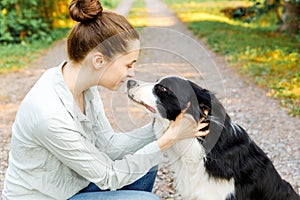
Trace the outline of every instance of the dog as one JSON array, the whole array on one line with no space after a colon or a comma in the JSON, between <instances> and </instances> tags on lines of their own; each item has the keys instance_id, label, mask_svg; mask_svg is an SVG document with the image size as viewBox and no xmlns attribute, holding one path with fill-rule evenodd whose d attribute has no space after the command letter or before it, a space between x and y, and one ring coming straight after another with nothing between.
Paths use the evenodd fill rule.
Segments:
<instances>
[{"instance_id":1,"label":"dog","mask_svg":"<svg viewBox=\"0 0 300 200\"><path fill-rule=\"evenodd\" d=\"M127 91L129 99L149 112L153 117L153 127L155 131L163 133L169 125L186 107L189 103L186 113L192 115L197 123L199 119L204 118L203 123L209 123L209 127L205 127L210 131L205 137L188 139L183 140L175 144L167 150L168 157L173 160L171 165L174 169L175 177L175 185L178 192L182 195L183 199L192 200L300 200L300 198L289 183L282 179L270 160L266 155L261 148L259 148L242 127L232 121L223 106L213 93L197 85L191 81L182 77L176 76L166 76L153 83L149 83L136 80L128 80L127 85Z\"/></svg>"}]
</instances>

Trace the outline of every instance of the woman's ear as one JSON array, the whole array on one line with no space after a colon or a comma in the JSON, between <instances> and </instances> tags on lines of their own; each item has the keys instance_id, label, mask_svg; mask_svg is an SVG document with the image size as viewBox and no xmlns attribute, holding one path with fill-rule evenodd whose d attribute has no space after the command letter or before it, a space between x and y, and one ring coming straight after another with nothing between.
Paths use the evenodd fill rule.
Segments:
<instances>
[{"instance_id":1,"label":"woman's ear","mask_svg":"<svg viewBox=\"0 0 300 200\"><path fill-rule=\"evenodd\" d=\"M92 61L93 67L97 70L101 69L104 65L105 64L105 60L104 55L99 52L98 52L94 53L94 54L92 58Z\"/></svg>"}]
</instances>

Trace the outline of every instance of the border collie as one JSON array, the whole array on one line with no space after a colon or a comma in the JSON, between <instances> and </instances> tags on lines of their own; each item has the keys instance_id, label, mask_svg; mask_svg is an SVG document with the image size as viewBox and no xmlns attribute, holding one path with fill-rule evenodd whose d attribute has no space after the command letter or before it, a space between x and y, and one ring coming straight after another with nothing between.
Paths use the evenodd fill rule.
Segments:
<instances>
[{"instance_id":1,"label":"border collie","mask_svg":"<svg viewBox=\"0 0 300 200\"><path fill-rule=\"evenodd\" d=\"M174 168L175 176L176 188L183 198L189 200L300 200L300 198L288 182L282 179L265 153L256 145L243 128L232 121L226 112L219 100L209 91L184 78L176 76L168 76L162 78L155 83L148 83L136 80L129 80L127 83L128 97L136 104L140 105L154 116L153 125L156 132L162 132L168 128L170 122L175 119L188 104L190 105L186 113L191 114L196 122L201 118L205 118L204 122L210 124L206 127L209 131L207 136L200 138L182 140L171 147L167 151L168 157L173 160L172 167Z\"/></svg>"}]
</instances>

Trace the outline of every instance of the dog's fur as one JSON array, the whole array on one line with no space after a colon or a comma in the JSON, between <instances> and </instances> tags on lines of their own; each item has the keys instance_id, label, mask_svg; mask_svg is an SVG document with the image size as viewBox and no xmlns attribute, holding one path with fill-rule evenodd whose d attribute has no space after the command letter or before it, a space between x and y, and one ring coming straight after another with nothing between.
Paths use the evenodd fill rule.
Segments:
<instances>
[{"instance_id":1,"label":"dog's fur","mask_svg":"<svg viewBox=\"0 0 300 200\"><path fill-rule=\"evenodd\" d=\"M129 80L127 84L129 98L153 114L154 118L153 126L157 132L162 132L167 129L170 122L176 118L187 105L190 101L190 106L187 111L197 122L200 118L205 117L204 122L209 122L209 133L205 138L191 139L187 139L179 142L174 145L167 151L169 158L173 160L172 166L174 167L176 184L176 188L185 199L190 200L299 200L300 198L293 189L289 183L282 179L267 156L250 138L243 128L231 121L230 117L226 113L224 108L217 98L209 91L184 78L175 76L164 77L155 83L149 83L133 80ZM205 115L205 110L210 111Z\"/></svg>"}]
</instances>

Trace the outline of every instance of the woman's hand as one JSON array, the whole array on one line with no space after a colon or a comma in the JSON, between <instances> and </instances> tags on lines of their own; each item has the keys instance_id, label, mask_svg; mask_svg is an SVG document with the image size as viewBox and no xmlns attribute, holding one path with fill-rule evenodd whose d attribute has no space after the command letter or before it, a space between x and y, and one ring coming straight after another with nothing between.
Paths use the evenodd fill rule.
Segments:
<instances>
[{"instance_id":1,"label":"woman's hand","mask_svg":"<svg viewBox=\"0 0 300 200\"><path fill-rule=\"evenodd\" d=\"M167 149L169 147L176 142L181 140L195 137L206 136L208 133L208 131L198 131L207 126L208 126L208 123L202 123L203 119L205 118L201 118L197 124L190 114L186 114L186 110L190 107L190 102L187 106L187 108L182 111L180 115L179 114L175 120L176 121L171 122L170 126L169 127L166 131L158 140L158 144L161 150ZM207 114L207 112L204 113Z\"/></svg>"}]
</instances>

